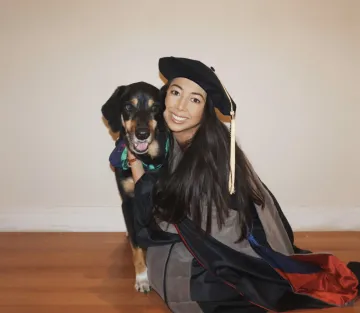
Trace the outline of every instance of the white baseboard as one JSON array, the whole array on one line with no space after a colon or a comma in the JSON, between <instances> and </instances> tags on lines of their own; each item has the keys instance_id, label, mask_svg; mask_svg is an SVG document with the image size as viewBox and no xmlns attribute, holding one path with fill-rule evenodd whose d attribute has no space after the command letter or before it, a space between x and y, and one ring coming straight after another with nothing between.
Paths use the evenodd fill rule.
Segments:
<instances>
[{"instance_id":1,"label":"white baseboard","mask_svg":"<svg viewBox=\"0 0 360 313\"><path fill-rule=\"evenodd\" d=\"M30 208L13 210L10 213L0 209L0 231L39 231L43 232L50 231L77 232L121 232L125 231L125 224L123 218L121 207L57 207L48 209Z\"/></svg>"},{"instance_id":2,"label":"white baseboard","mask_svg":"<svg viewBox=\"0 0 360 313\"><path fill-rule=\"evenodd\" d=\"M125 225L120 207L58 207L50 209L28 208L7 211L0 207L0 231L37 231L41 232L52 231L75 232L125 232ZM335 209L323 208L308 208L304 207L292 208L282 208L292 226L294 231L360 231L360 207Z\"/></svg>"},{"instance_id":3,"label":"white baseboard","mask_svg":"<svg viewBox=\"0 0 360 313\"><path fill-rule=\"evenodd\" d=\"M319 208L299 207L288 209L282 208L294 231L360 231L360 207L344 208Z\"/></svg>"}]
</instances>

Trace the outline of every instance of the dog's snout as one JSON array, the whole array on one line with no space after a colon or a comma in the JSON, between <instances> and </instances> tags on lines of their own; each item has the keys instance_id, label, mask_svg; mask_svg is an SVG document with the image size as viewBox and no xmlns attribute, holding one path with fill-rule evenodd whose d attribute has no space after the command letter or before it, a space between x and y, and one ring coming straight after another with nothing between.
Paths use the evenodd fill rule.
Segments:
<instances>
[{"instance_id":1,"label":"dog's snout","mask_svg":"<svg viewBox=\"0 0 360 313\"><path fill-rule=\"evenodd\" d=\"M140 140L145 140L150 136L150 132L149 128L141 127L143 128L137 128L135 133L136 137Z\"/></svg>"}]
</instances>

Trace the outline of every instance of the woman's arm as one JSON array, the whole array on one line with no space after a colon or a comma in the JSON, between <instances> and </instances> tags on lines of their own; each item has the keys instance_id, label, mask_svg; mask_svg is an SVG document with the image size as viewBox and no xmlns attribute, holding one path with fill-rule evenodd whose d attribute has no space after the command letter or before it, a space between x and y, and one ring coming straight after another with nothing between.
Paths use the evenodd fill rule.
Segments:
<instances>
[{"instance_id":1,"label":"woman's arm","mask_svg":"<svg viewBox=\"0 0 360 313\"><path fill-rule=\"evenodd\" d=\"M135 158L133 154L128 149L128 161L131 167L132 174L134 181L135 185L136 184L138 180L142 177L145 172L143 167L142 162Z\"/></svg>"},{"instance_id":2,"label":"woman's arm","mask_svg":"<svg viewBox=\"0 0 360 313\"><path fill-rule=\"evenodd\" d=\"M143 248L147 248L151 246L163 245L176 242L180 242L180 238L175 234L167 233L161 230L157 226L155 230L151 225L153 218L152 211L153 203L152 198L153 188L157 180L157 174L149 172L145 173L142 162L136 159L131 152L128 152L128 159L130 164L135 185L133 203L134 230L136 238L137 245Z\"/></svg>"}]
</instances>

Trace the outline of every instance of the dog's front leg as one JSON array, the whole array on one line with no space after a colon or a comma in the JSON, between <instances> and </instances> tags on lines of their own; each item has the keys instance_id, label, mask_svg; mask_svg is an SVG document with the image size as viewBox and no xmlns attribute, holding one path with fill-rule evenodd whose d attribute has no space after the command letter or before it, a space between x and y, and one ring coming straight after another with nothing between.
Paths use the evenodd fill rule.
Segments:
<instances>
[{"instance_id":1,"label":"dog's front leg","mask_svg":"<svg viewBox=\"0 0 360 313\"><path fill-rule=\"evenodd\" d=\"M146 293L151 291L149 290L151 290L149 282L148 277L146 262L146 251L143 249L139 247L134 247L132 243L131 244L130 242L133 256L133 261L135 269L136 277L135 288L137 291Z\"/></svg>"}]
</instances>

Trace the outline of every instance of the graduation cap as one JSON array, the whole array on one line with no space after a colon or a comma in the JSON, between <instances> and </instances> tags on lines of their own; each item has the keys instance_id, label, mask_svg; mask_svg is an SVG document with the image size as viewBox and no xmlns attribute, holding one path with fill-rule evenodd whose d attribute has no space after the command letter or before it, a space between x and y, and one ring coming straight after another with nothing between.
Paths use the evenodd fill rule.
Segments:
<instances>
[{"instance_id":1,"label":"graduation cap","mask_svg":"<svg viewBox=\"0 0 360 313\"><path fill-rule=\"evenodd\" d=\"M186 78L195 82L206 91L207 96L211 98L214 108L216 108L224 115L231 116L230 133L230 169L231 171L229 175L229 191L232 195L235 191L235 117L236 105L223 85L218 77L215 73L215 68L207 66L200 61L186 58L175 57L171 56L172 57L164 57L159 59L159 70L165 78L169 81L175 78L180 77Z\"/></svg>"}]
</instances>

